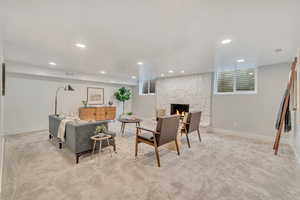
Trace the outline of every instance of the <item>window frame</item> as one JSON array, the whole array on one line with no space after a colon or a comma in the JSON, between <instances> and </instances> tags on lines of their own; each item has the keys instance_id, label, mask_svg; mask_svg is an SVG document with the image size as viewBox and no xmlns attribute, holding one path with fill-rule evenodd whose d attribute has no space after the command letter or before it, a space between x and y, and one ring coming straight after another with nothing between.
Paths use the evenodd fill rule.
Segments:
<instances>
[{"instance_id":1,"label":"window frame","mask_svg":"<svg viewBox=\"0 0 300 200\"><path fill-rule=\"evenodd\" d=\"M144 80L139 82L139 95L142 96L152 95L156 95L156 83L157 79L152 79L150 80ZM150 93L150 81L155 81L155 93ZM148 83L148 93L143 93L143 89L144 83L145 82L147 81Z\"/></svg>"},{"instance_id":2,"label":"window frame","mask_svg":"<svg viewBox=\"0 0 300 200\"><path fill-rule=\"evenodd\" d=\"M224 72L221 70L214 72L214 95L229 95L246 94L257 94L258 78L257 74L258 72L257 68L247 68L250 69L254 69L254 90L252 91L237 91L236 88L236 80L237 82L236 74L239 69L227 70L229 71L233 71L234 76L233 79L233 92L218 92L218 84L219 72ZM247 69L246 67L245 69ZM224 71L226 71L225 69Z\"/></svg>"}]
</instances>

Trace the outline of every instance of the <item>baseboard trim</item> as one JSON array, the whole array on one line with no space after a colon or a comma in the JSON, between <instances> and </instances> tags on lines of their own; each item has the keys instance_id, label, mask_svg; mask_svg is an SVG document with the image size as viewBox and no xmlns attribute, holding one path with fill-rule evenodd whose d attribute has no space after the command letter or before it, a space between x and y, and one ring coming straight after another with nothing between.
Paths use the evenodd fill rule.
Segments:
<instances>
[{"instance_id":1,"label":"baseboard trim","mask_svg":"<svg viewBox=\"0 0 300 200\"><path fill-rule=\"evenodd\" d=\"M295 155L296 159L298 163L299 165L300 163L300 157L298 153L293 145L291 145Z\"/></svg>"},{"instance_id":2,"label":"baseboard trim","mask_svg":"<svg viewBox=\"0 0 300 200\"><path fill-rule=\"evenodd\" d=\"M293 142L290 142L291 146L296 158L297 161L300 165L300 156L297 150L295 145L297 145Z\"/></svg>"},{"instance_id":3,"label":"baseboard trim","mask_svg":"<svg viewBox=\"0 0 300 200\"><path fill-rule=\"evenodd\" d=\"M33 133L38 132L47 131L50 129L46 128L42 128L44 129L24 129L9 131L4 131L4 136L13 135L28 133Z\"/></svg>"},{"instance_id":4,"label":"baseboard trim","mask_svg":"<svg viewBox=\"0 0 300 200\"><path fill-rule=\"evenodd\" d=\"M231 135L236 136L243 137L251 139L258 139L267 142L273 142L274 140L274 136L261 135L257 133L252 133L240 131L231 130L218 128L213 127L209 127L207 132L210 133L226 135ZM289 140L289 136L284 135L283 137L282 135L281 142L283 144L290 144Z\"/></svg>"}]
</instances>

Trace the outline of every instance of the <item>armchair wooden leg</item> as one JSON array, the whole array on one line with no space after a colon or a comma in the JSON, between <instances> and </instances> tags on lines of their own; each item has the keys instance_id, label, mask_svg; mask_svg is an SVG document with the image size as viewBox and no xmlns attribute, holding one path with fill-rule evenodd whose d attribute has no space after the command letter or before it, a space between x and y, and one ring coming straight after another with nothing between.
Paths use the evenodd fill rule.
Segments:
<instances>
[{"instance_id":1,"label":"armchair wooden leg","mask_svg":"<svg viewBox=\"0 0 300 200\"><path fill-rule=\"evenodd\" d=\"M124 135L125 127L125 123L122 122L121 129L122 137Z\"/></svg>"},{"instance_id":2,"label":"armchair wooden leg","mask_svg":"<svg viewBox=\"0 0 300 200\"><path fill-rule=\"evenodd\" d=\"M138 151L138 143L139 143L138 139L139 129L136 129L136 138L135 151L135 157L137 157Z\"/></svg>"},{"instance_id":3,"label":"armchair wooden leg","mask_svg":"<svg viewBox=\"0 0 300 200\"><path fill-rule=\"evenodd\" d=\"M160 160L158 148L159 147L155 146L155 150L157 161L158 167L160 167Z\"/></svg>"},{"instance_id":4,"label":"armchair wooden leg","mask_svg":"<svg viewBox=\"0 0 300 200\"><path fill-rule=\"evenodd\" d=\"M201 143L202 140L200 134L200 130L198 129L197 131L199 140Z\"/></svg>"},{"instance_id":5,"label":"armchair wooden leg","mask_svg":"<svg viewBox=\"0 0 300 200\"><path fill-rule=\"evenodd\" d=\"M77 165L79 162L79 158L81 154L79 153L77 153L75 158L76 162Z\"/></svg>"},{"instance_id":6,"label":"armchair wooden leg","mask_svg":"<svg viewBox=\"0 0 300 200\"><path fill-rule=\"evenodd\" d=\"M189 133L186 133L186 137L189 149L190 148L191 148L189 139L188 134Z\"/></svg>"},{"instance_id":7,"label":"armchair wooden leg","mask_svg":"<svg viewBox=\"0 0 300 200\"><path fill-rule=\"evenodd\" d=\"M116 144L114 142L113 146L113 150L116 154L117 153L116 148Z\"/></svg>"},{"instance_id":8,"label":"armchair wooden leg","mask_svg":"<svg viewBox=\"0 0 300 200\"><path fill-rule=\"evenodd\" d=\"M135 157L137 157L138 153L138 141L136 139L135 152Z\"/></svg>"},{"instance_id":9,"label":"armchair wooden leg","mask_svg":"<svg viewBox=\"0 0 300 200\"><path fill-rule=\"evenodd\" d=\"M180 153L177 139L176 137L175 142L178 155L180 155Z\"/></svg>"},{"instance_id":10,"label":"armchair wooden leg","mask_svg":"<svg viewBox=\"0 0 300 200\"><path fill-rule=\"evenodd\" d=\"M96 140L95 140L93 145L92 156L94 154L96 145Z\"/></svg>"}]
</instances>

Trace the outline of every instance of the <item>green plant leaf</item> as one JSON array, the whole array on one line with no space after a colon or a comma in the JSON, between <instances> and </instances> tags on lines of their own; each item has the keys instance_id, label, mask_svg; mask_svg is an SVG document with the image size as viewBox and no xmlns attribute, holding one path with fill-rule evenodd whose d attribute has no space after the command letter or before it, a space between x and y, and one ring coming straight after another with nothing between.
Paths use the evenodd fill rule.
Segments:
<instances>
[{"instance_id":1,"label":"green plant leaf","mask_svg":"<svg viewBox=\"0 0 300 200\"><path fill-rule=\"evenodd\" d=\"M124 87L120 88L119 88L117 92L114 93L114 95L116 98L118 100L122 102L124 102L130 100L132 94L130 90L131 89L127 89Z\"/></svg>"}]
</instances>

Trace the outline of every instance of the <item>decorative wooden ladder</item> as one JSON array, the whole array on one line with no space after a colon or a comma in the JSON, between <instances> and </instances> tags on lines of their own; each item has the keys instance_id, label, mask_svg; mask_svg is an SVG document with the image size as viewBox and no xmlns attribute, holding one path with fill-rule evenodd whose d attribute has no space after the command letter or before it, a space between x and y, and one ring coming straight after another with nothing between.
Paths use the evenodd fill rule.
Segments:
<instances>
[{"instance_id":1,"label":"decorative wooden ladder","mask_svg":"<svg viewBox=\"0 0 300 200\"><path fill-rule=\"evenodd\" d=\"M287 111L289 102L291 102L293 103L293 110L297 109L296 108L296 104L297 100L295 100L295 99L297 92L297 86L296 88L297 80L297 73L296 69L297 63L297 57L296 57L291 65L291 69L287 86L287 95L285 96L284 103L280 118L279 127L276 134L275 141L273 146L274 154L277 155L278 153L279 146L280 144L281 134L283 130L285 122L285 118Z\"/></svg>"}]
</instances>

